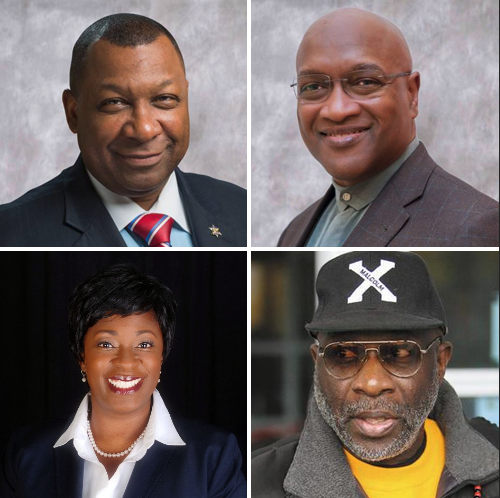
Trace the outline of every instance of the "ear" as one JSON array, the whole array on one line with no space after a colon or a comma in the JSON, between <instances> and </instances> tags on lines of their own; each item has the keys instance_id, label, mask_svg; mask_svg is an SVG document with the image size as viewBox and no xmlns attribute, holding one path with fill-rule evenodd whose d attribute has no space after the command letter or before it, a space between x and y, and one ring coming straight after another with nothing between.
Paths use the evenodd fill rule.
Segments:
<instances>
[{"instance_id":1,"label":"ear","mask_svg":"<svg viewBox=\"0 0 500 498\"><path fill-rule=\"evenodd\" d=\"M81 369L81 370L85 372L86 371L86 367L84 357L82 354L82 359L83 360L79 361L79 365Z\"/></svg>"},{"instance_id":2,"label":"ear","mask_svg":"<svg viewBox=\"0 0 500 498\"><path fill-rule=\"evenodd\" d=\"M446 371L447 365L451 358L452 354L452 350L453 348L450 342L446 341L441 344L440 345L437 352L438 372L441 383Z\"/></svg>"},{"instance_id":3,"label":"ear","mask_svg":"<svg viewBox=\"0 0 500 498\"><path fill-rule=\"evenodd\" d=\"M318 356L318 347L316 343L315 343L310 346L310 352L314 363L316 363Z\"/></svg>"},{"instance_id":4,"label":"ear","mask_svg":"<svg viewBox=\"0 0 500 498\"><path fill-rule=\"evenodd\" d=\"M73 133L77 134L77 107L77 99L69 89L65 89L62 95L62 100L65 111L67 123L69 128Z\"/></svg>"},{"instance_id":5,"label":"ear","mask_svg":"<svg viewBox=\"0 0 500 498\"><path fill-rule=\"evenodd\" d=\"M417 72L415 72L409 76L408 81L408 93L410 101L410 108L411 116L414 120L418 115L418 96L420 85L420 74Z\"/></svg>"}]
</instances>

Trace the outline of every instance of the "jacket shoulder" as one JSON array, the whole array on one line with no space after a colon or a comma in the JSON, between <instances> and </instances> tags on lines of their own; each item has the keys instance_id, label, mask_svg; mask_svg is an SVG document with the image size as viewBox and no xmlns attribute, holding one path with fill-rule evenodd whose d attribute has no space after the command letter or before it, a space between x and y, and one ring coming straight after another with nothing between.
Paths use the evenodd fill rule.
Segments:
<instances>
[{"instance_id":1,"label":"jacket shoulder","mask_svg":"<svg viewBox=\"0 0 500 498\"><path fill-rule=\"evenodd\" d=\"M429 181L427 198L430 205L435 207L436 218L435 227L442 233L449 231L449 238L454 246L498 246L499 208L498 202L441 168L437 165Z\"/></svg>"},{"instance_id":2,"label":"jacket shoulder","mask_svg":"<svg viewBox=\"0 0 500 498\"><path fill-rule=\"evenodd\" d=\"M278 247L290 247L298 245L298 240L303 237L304 233L313 220L314 214L323 200L325 198L320 198L308 207L293 219L281 235L278 242Z\"/></svg>"},{"instance_id":3,"label":"jacket shoulder","mask_svg":"<svg viewBox=\"0 0 500 498\"><path fill-rule=\"evenodd\" d=\"M21 452L36 454L47 450L51 450L53 446L59 438L69 426L75 414L73 413L70 417L66 416L57 418L31 425L19 428L14 431L9 441L7 448L7 453L11 452L12 456Z\"/></svg>"},{"instance_id":4,"label":"jacket shoulder","mask_svg":"<svg viewBox=\"0 0 500 498\"><path fill-rule=\"evenodd\" d=\"M188 444L207 446L205 445L225 443L223 442L234 437L231 433L212 425L199 421L178 417L173 418L175 428L183 440Z\"/></svg>"},{"instance_id":5,"label":"jacket shoulder","mask_svg":"<svg viewBox=\"0 0 500 498\"><path fill-rule=\"evenodd\" d=\"M57 223L63 224L65 209L64 187L71 168L67 168L56 177L49 181L29 191L14 201L0 206L0 246L9 246L40 245L36 235L40 232L39 228L50 226ZM47 229L45 235L51 231ZM50 245L43 243L42 245Z\"/></svg>"},{"instance_id":6,"label":"jacket shoulder","mask_svg":"<svg viewBox=\"0 0 500 498\"><path fill-rule=\"evenodd\" d=\"M299 439L299 435L293 436L281 439L270 445L252 452L252 498L262 498L282 497L284 493L283 488L283 482L293 460L297 447Z\"/></svg>"},{"instance_id":7,"label":"jacket shoulder","mask_svg":"<svg viewBox=\"0 0 500 498\"><path fill-rule=\"evenodd\" d=\"M482 435L491 443L498 449L499 447L499 427L495 424L482 417L476 417L469 420L469 423L472 427L474 429Z\"/></svg>"},{"instance_id":8,"label":"jacket shoulder","mask_svg":"<svg viewBox=\"0 0 500 498\"><path fill-rule=\"evenodd\" d=\"M65 183L71 167L62 171L59 175L43 184L32 189L13 201L2 205L0 205L0 216L7 212L28 207L36 208L41 205L45 205L49 203L51 198L53 199L62 194Z\"/></svg>"},{"instance_id":9,"label":"jacket shoulder","mask_svg":"<svg viewBox=\"0 0 500 498\"><path fill-rule=\"evenodd\" d=\"M194 189L205 192L205 194L212 194L216 196L224 196L219 198L222 202L233 202L244 203L246 208L246 189L245 189L227 181L221 180L205 175L194 173L179 172L184 180L188 182L191 189Z\"/></svg>"},{"instance_id":10,"label":"jacket shoulder","mask_svg":"<svg viewBox=\"0 0 500 498\"><path fill-rule=\"evenodd\" d=\"M437 164L432 176L432 188L445 188L455 196L458 196L463 203L464 201L469 205L474 206L475 210L498 210L499 204L497 201L476 189L469 184L448 172L438 165Z\"/></svg>"}]
</instances>

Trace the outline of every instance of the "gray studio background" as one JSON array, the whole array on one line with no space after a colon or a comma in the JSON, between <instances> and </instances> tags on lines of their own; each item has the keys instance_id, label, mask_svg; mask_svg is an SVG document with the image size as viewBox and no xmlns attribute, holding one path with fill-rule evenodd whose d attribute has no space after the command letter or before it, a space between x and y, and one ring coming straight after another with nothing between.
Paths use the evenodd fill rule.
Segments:
<instances>
[{"instance_id":1,"label":"gray studio background","mask_svg":"<svg viewBox=\"0 0 500 498\"><path fill-rule=\"evenodd\" d=\"M246 75L247 69L246 48L246 0L86 0L0 0L0 32L2 36L0 47L0 173L2 181L0 203L9 202L30 189L47 181L75 162L79 152L76 138L67 127L61 97L63 90L69 86L69 69L73 45L84 29L99 18L118 12L136 13L150 17L164 25L176 38L185 59L190 94L191 140L189 149L180 166L185 171L202 173L245 186L247 177L246 158L246 111L247 99Z\"/></svg>"},{"instance_id":2,"label":"gray studio background","mask_svg":"<svg viewBox=\"0 0 500 498\"><path fill-rule=\"evenodd\" d=\"M403 31L412 50L413 68L421 73L421 83L417 132L435 161L445 169L490 196L498 199L499 147L498 76L499 0L418 0L354 0L350 1L300 0L252 0L252 246L275 246L282 231L295 216L325 193L332 179L309 153L300 136L296 116L296 100L290 85L295 75L295 55L303 34L316 19L338 7L359 7L386 17Z\"/></svg>"}]
</instances>

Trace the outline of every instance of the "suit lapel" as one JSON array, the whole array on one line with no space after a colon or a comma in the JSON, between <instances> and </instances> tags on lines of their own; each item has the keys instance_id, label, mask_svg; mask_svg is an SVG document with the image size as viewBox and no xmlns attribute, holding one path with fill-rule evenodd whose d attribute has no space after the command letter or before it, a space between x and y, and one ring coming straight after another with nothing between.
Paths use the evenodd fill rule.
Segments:
<instances>
[{"instance_id":1,"label":"suit lapel","mask_svg":"<svg viewBox=\"0 0 500 498\"><path fill-rule=\"evenodd\" d=\"M344 244L345 247L380 247L389 245L406 223L411 223L411 217L406 207L414 201L422 196L428 181L436 165L427 152L424 146L421 142L414 152L388 182L374 201Z\"/></svg>"},{"instance_id":2,"label":"suit lapel","mask_svg":"<svg viewBox=\"0 0 500 498\"><path fill-rule=\"evenodd\" d=\"M66 207L65 218L65 223L80 232L81 235L72 246L85 247L113 247L126 245L107 210L92 185L86 172L80 155L66 181L64 191Z\"/></svg>"},{"instance_id":3,"label":"suit lapel","mask_svg":"<svg viewBox=\"0 0 500 498\"><path fill-rule=\"evenodd\" d=\"M149 496L159 480L165 480L165 474L171 458L175 451L175 446L168 446L155 441L153 445L147 452L145 456L135 464L134 468L125 492L123 498L141 498ZM173 488L170 493L170 496L178 496Z\"/></svg>"},{"instance_id":4,"label":"suit lapel","mask_svg":"<svg viewBox=\"0 0 500 498\"><path fill-rule=\"evenodd\" d=\"M78 498L82 498L83 482L84 462L77 454L70 441L64 445L54 449L56 464L56 476L57 498L66 498L71 497Z\"/></svg>"},{"instance_id":5,"label":"suit lapel","mask_svg":"<svg viewBox=\"0 0 500 498\"><path fill-rule=\"evenodd\" d=\"M219 218L219 205L211 192L205 192L195 188L190 184L188 176L177 168L176 173L177 181L182 201L191 230L191 236L194 246L231 247L235 246L236 232L232 226L225 223ZM209 227L219 228L220 236L212 235L213 230Z\"/></svg>"},{"instance_id":6,"label":"suit lapel","mask_svg":"<svg viewBox=\"0 0 500 498\"><path fill-rule=\"evenodd\" d=\"M323 197L307 208L304 212L299 215L300 220L296 219L291 227L287 228L287 229L278 242L278 246L287 247L301 247L305 246L325 208L335 196L335 190L333 186L331 186Z\"/></svg>"},{"instance_id":7,"label":"suit lapel","mask_svg":"<svg viewBox=\"0 0 500 498\"><path fill-rule=\"evenodd\" d=\"M380 247L387 246L408 220L409 216L395 188L388 184L379 195L369 208L356 227L351 233L343 245L345 247ZM385 202L377 202L383 194Z\"/></svg>"}]
</instances>

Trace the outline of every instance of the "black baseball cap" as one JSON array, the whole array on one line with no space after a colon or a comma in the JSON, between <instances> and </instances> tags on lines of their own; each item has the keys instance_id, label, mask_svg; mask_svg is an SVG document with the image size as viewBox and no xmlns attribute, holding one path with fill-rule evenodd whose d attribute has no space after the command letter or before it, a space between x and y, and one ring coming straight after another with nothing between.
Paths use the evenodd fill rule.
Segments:
<instances>
[{"instance_id":1,"label":"black baseball cap","mask_svg":"<svg viewBox=\"0 0 500 498\"><path fill-rule=\"evenodd\" d=\"M442 303L423 259L416 254L409 252L369 251L357 251L340 255L327 263L321 268L316 281L316 290L318 297L318 305L311 322L305 326L313 337L319 332L329 333L355 331L411 331L439 328L446 334L447 330L446 316Z\"/></svg>"}]
</instances>

